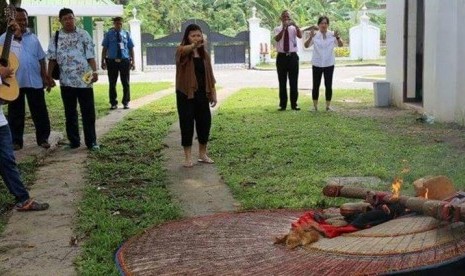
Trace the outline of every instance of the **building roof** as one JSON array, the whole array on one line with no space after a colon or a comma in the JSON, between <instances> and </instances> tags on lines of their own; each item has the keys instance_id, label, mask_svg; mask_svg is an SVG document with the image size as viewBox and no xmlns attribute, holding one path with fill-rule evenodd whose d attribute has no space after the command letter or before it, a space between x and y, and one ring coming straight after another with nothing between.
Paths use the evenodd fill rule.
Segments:
<instances>
[{"instance_id":1,"label":"building roof","mask_svg":"<svg viewBox=\"0 0 465 276\"><path fill-rule=\"evenodd\" d=\"M72 9L76 16L114 16L123 15L123 6L112 2L111 0L21 0L21 7L28 11L29 16L58 16L59 10L64 7Z\"/></svg>"}]
</instances>

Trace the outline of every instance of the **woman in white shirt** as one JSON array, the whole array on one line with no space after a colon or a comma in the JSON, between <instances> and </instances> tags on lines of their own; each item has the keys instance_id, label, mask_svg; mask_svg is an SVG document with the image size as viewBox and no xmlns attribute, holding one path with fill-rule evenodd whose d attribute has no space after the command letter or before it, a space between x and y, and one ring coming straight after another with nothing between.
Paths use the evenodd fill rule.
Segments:
<instances>
[{"instance_id":1,"label":"woman in white shirt","mask_svg":"<svg viewBox=\"0 0 465 276\"><path fill-rule=\"evenodd\" d=\"M313 83L312 96L315 112L318 108L319 89L322 77L324 74L325 86L326 110L331 111L330 103L332 98L332 83L335 60L334 47L337 46L342 47L343 43L338 32L328 31L329 23L329 18L325 16L321 16L318 20L318 30L316 33L312 27L309 38L305 41L304 46L307 48L313 45L312 65L313 77Z\"/></svg>"}]
</instances>

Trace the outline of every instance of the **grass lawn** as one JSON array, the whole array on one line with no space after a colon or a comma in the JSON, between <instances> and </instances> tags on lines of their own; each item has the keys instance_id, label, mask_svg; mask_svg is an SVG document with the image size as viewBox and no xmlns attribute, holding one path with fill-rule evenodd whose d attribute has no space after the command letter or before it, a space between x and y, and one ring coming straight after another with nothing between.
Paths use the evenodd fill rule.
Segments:
<instances>
[{"instance_id":1,"label":"grass lawn","mask_svg":"<svg viewBox=\"0 0 465 276\"><path fill-rule=\"evenodd\" d=\"M431 125L423 124L416 121L417 115L413 113L394 109L393 113L399 115L388 115L386 110L373 108L373 92L366 90L336 90L334 99L336 112L309 112L310 96L302 96L299 100L302 111L277 112L278 92L272 89L248 89L234 95L222 106L214 120L211 153L216 162L222 176L231 188L235 197L245 209L289 208L304 208L331 205L339 202L322 197L322 191L328 177L349 176L377 176L388 184L397 176L404 178L404 192L412 193L412 182L422 176L442 174L448 176L460 188L464 189L465 167L465 154L448 143L436 141L452 126L439 124ZM324 110L324 103L320 103L320 110ZM384 185L378 189L389 190ZM465 139L462 131L461 140ZM408 172L401 172L407 168Z\"/></svg>"},{"instance_id":2,"label":"grass lawn","mask_svg":"<svg viewBox=\"0 0 465 276\"><path fill-rule=\"evenodd\" d=\"M162 156L160 152L163 148L162 142L170 127L177 119L175 100L174 95L166 97L161 100L133 112L106 135L101 140L106 146L99 151L91 154L89 165L89 177L83 200L79 207L78 234L79 238L85 238L84 253L77 262L78 270L84 275L118 275L113 258L114 252L123 241L152 225L180 217L180 210L172 202L165 186L166 180L165 170L162 166Z\"/></svg>"}]
</instances>

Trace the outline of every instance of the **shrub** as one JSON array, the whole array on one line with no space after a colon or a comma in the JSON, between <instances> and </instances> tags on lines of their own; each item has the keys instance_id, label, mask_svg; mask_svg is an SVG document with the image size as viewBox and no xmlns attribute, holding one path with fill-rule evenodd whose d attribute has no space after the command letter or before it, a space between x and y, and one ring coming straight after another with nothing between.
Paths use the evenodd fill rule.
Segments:
<instances>
[{"instance_id":1,"label":"shrub","mask_svg":"<svg viewBox=\"0 0 465 276\"><path fill-rule=\"evenodd\" d=\"M338 57L349 57L350 55L350 49L347 47L339 47L335 48L335 56Z\"/></svg>"},{"instance_id":2,"label":"shrub","mask_svg":"<svg viewBox=\"0 0 465 276\"><path fill-rule=\"evenodd\" d=\"M384 57L386 56L387 47L386 46L382 46L384 47L381 47L380 51L380 55Z\"/></svg>"},{"instance_id":3,"label":"shrub","mask_svg":"<svg viewBox=\"0 0 465 276\"><path fill-rule=\"evenodd\" d=\"M277 55L277 51L275 47L273 45L270 50L270 56L272 59L276 59Z\"/></svg>"}]
</instances>

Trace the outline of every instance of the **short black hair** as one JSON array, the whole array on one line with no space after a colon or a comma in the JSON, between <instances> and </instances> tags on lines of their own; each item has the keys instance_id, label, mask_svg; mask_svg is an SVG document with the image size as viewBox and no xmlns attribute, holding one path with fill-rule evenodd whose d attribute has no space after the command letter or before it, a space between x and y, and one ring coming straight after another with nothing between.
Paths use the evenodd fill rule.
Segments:
<instances>
[{"instance_id":1,"label":"short black hair","mask_svg":"<svg viewBox=\"0 0 465 276\"><path fill-rule=\"evenodd\" d=\"M122 22L123 20L123 18L119 16L117 17L112 18L112 21L115 22Z\"/></svg>"},{"instance_id":2,"label":"short black hair","mask_svg":"<svg viewBox=\"0 0 465 276\"><path fill-rule=\"evenodd\" d=\"M72 10L68 8L62 8L59 12L59 19L61 20L63 16L70 14L73 14L74 17L74 14Z\"/></svg>"},{"instance_id":3,"label":"short black hair","mask_svg":"<svg viewBox=\"0 0 465 276\"><path fill-rule=\"evenodd\" d=\"M15 7L15 11L18 12L23 12L27 15L25 16L28 16L28 12L24 9L19 7Z\"/></svg>"}]
</instances>

